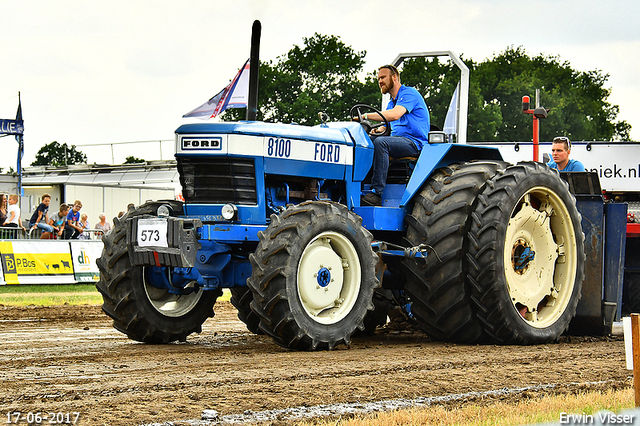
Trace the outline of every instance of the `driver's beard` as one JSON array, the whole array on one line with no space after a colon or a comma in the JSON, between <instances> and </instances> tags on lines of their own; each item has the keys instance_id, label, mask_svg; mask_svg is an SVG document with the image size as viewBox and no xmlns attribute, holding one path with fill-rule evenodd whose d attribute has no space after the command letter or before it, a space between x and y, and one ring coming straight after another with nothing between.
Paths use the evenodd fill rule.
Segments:
<instances>
[{"instance_id":1,"label":"driver's beard","mask_svg":"<svg viewBox=\"0 0 640 426\"><path fill-rule=\"evenodd\" d=\"M382 94L386 94L391 92L394 88L395 87L395 83L393 79L391 79L390 84L381 89Z\"/></svg>"}]
</instances>

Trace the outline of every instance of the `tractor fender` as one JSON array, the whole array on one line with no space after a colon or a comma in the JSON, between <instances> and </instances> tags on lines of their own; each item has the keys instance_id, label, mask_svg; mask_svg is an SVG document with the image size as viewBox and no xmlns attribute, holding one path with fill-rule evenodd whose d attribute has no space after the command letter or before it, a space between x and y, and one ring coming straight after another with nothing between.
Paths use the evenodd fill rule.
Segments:
<instances>
[{"instance_id":1,"label":"tractor fender","mask_svg":"<svg viewBox=\"0 0 640 426\"><path fill-rule=\"evenodd\" d=\"M454 163L466 162L474 160L491 160L502 161L502 156L497 148L465 145L461 144L428 144L423 147L409 181L401 199L400 206L406 206L421 189L426 181L433 173L436 170Z\"/></svg>"}]
</instances>

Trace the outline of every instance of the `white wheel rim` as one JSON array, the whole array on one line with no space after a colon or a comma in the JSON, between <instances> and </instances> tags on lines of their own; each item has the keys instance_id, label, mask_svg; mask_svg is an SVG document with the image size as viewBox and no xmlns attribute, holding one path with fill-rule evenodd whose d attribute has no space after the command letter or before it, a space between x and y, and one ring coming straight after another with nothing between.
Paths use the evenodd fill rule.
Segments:
<instances>
[{"instance_id":1,"label":"white wheel rim","mask_svg":"<svg viewBox=\"0 0 640 426\"><path fill-rule=\"evenodd\" d=\"M561 317L570 301L575 284L577 260L577 240L570 214L564 202L551 189L543 187L535 187L526 192L518 202L512 214L507 228L503 261L508 289L511 301L523 320L533 327L544 328L553 324Z\"/></svg>"},{"instance_id":2,"label":"white wheel rim","mask_svg":"<svg viewBox=\"0 0 640 426\"><path fill-rule=\"evenodd\" d=\"M154 308L163 315L169 317L180 317L188 313L197 305L203 294L203 290L184 295L171 294L167 289L161 289L154 286L147 282L146 275L146 270L143 270L144 289L148 299Z\"/></svg>"},{"instance_id":3,"label":"white wheel rim","mask_svg":"<svg viewBox=\"0 0 640 426\"><path fill-rule=\"evenodd\" d=\"M303 252L298 266L297 281L298 292L303 309L316 322L322 324L334 324L346 317L351 311L356 302L360 291L361 271L358 255L355 248L350 240L340 233L328 231L318 235L307 245Z\"/></svg>"}]
</instances>

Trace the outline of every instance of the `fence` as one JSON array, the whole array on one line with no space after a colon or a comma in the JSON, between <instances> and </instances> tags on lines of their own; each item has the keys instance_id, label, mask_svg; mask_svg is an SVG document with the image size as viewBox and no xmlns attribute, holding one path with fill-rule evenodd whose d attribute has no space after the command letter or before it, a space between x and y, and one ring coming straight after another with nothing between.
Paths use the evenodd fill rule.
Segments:
<instances>
[{"instance_id":1,"label":"fence","mask_svg":"<svg viewBox=\"0 0 640 426\"><path fill-rule=\"evenodd\" d=\"M7 239L27 239L31 240L46 239L56 240L61 238L55 232L44 238L43 237L44 232L38 228L33 228L29 229L25 232L21 228L5 227L0 227L0 240ZM101 240L103 233L103 231L99 229L85 229L82 234L83 238L77 238L81 240Z\"/></svg>"},{"instance_id":2,"label":"fence","mask_svg":"<svg viewBox=\"0 0 640 426\"><path fill-rule=\"evenodd\" d=\"M16 227L0 226L0 240L9 239L28 239L28 234L20 228Z\"/></svg>"}]
</instances>

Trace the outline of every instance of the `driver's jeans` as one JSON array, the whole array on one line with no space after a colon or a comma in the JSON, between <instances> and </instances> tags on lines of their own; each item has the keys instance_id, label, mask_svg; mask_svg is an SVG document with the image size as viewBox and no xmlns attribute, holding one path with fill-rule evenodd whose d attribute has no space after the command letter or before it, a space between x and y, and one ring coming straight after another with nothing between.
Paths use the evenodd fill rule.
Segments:
<instances>
[{"instance_id":1,"label":"driver's jeans","mask_svg":"<svg viewBox=\"0 0 640 426\"><path fill-rule=\"evenodd\" d=\"M410 138L395 136L377 136L372 138L374 145L373 173L371 187L378 195L382 194L386 184L390 158L418 157L419 151L414 143Z\"/></svg>"}]
</instances>

